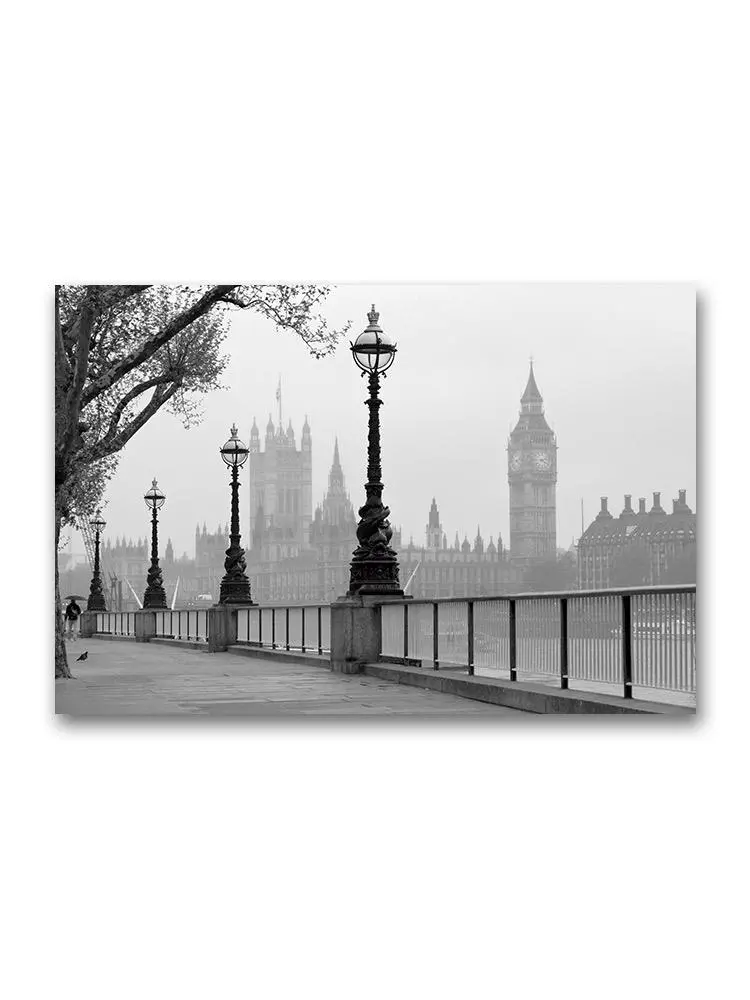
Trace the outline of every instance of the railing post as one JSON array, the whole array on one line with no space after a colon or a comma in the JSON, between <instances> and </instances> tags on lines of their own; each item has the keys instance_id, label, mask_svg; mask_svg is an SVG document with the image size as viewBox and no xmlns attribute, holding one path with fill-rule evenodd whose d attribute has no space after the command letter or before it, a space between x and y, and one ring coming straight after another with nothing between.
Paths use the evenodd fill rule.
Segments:
<instances>
[{"instance_id":1,"label":"railing post","mask_svg":"<svg viewBox=\"0 0 750 1000\"><path fill-rule=\"evenodd\" d=\"M323 651L322 646L322 606L317 607L318 642L318 655L322 655Z\"/></svg>"},{"instance_id":2,"label":"railing post","mask_svg":"<svg viewBox=\"0 0 750 1000\"><path fill-rule=\"evenodd\" d=\"M631 597L628 593L622 596L622 644L623 680L623 698L632 699L632 640L631 617Z\"/></svg>"},{"instance_id":3,"label":"railing post","mask_svg":"<svg viewBox=\"0 0 750 1000\"><path fill-rule=\"evenodd\" d=\"M436 601L433 605L433 670L439 670L439 607Z\"/></svg>"},{"instance_id":4,"label":"railing post","mask_svg":"<svg viewBox=\"0 0 750 1000\"><path fill-rule=\"evenodd\" d=\"M285 610L285 648L288 652L290 648L289 641L289 619L290 621L289 610L288 606Z\"/></svg>"},{"instance_id":5,"label":"railing post","mask_svg":"<svg viewBox=\"0 0 750 1000\"><path fill-rule=\"evenodd\" d=\"M276 650L275 631L275 612L276 610L274 606L272 609L272 625L271 648Z\"/></svg>"},{"instance_id":6,"label":"railing post","mask_svg":"<svg viewBox=\"0 0 750 1000\"><path fill-rule=\"evenodd\" d=\"M259 606L258 611L258 643L261 648L263 644L262 639L262 610Z\"/></svg>"},{"instance_id":7,"label":"railing post","mask_svg":"<svg viewBox=\"0 0 750 1000\"><path fill-rule=\"evenodd\" d=\"M305 644L305 614L306 608L303 606L301 610L302 617L301 630L301 652L305 653L306 649Z\"/></svg>"},{"instance_id":8,"label":"railing post","mask_svg":"<svg viewBox=\"0 0 750 1000\"><path fill-rule=\"evenodd\" d=\"M408 642L408 629L409 625L408 604L404 604L403 609L404 614L403 629L403 657L405 664L408 658L409 647Z\"/></svg>"},{"instance_id":9,"label":"railing post","mask_svg":"<svg viewBox=\"0 0 750 1000\"><path fill-rule=\"evenodd\" d=\"M156 612L151 610L141 610L135 614L135 635L137 641L148 641L156 635Z\"/></svg>"},{"instance_id":10,"label":"railing post","mask_svg":"<svg viewBox=\"0 0 750 1000\"><path fill-rule=\"evenodd\" d=\"M568 670L568 599L565 597L560 597L560 654L561 686L561 690L567 690L569 681Z\"/></svg>"},{"instance_id":11,"label":"railing post","mask_svg":"<svg viewBox=\"0 0 750 1000\"><path fill-rule=\"evenodd\" d=\"M469 599L468 604L467 628L468 634L468 675L474 676L474 602Z\"/></svg>"},{"instance_id":12,"label":"railing post","mask_svg":"<svg viewBox=\"0 0 750 1000\"><path fill-rule=\"evenodd\" d=\"M514 599L509 599L509 657L510 681L517 681L516 644L516 603Z\"/></svg>"}]
</instances>

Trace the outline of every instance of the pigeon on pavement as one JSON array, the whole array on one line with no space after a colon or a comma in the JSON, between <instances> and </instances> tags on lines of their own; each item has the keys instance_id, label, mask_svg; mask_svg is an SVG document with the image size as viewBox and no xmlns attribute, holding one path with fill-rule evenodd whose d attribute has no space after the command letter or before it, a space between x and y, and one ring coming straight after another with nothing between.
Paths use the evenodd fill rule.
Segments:
<instances>
[{"instance_id":1,"label":"pigeon on pavement","mask_svg":"<svg viewBox=\"0 0 750 1000\"><path fill-rule=\"evenodd\" d=\"M76 662L86 660L88 656L88 651L84 651L77 659Z\"/></svg>"}]
</instances>

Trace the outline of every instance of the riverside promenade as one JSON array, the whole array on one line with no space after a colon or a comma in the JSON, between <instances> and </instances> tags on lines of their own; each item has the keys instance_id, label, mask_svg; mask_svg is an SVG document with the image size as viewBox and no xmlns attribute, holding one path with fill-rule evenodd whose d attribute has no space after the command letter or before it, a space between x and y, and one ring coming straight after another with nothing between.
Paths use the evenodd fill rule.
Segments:
<instances>
[{"instance_id":1,"label":"riverside promenade","mask_svg":"<svg viewBox=\"0 0 750 1000\"><path fill-rule=\"evenodd\" d=\"M56 713L73 717L151 716L346 717L414 717L439 719L482 716L502 722L504 718L531 719L531 714L435 691L398 684L361 674L345 675L330 672L324 662L310 664L280 661L272 656L248 658L228 652L209 655L204 651L153 642L147 643L91 638L68 644L68 657L74 679L56 681ZM76 663L76 658L87 649L87 660Z\"/></svg>"}]
</instances>

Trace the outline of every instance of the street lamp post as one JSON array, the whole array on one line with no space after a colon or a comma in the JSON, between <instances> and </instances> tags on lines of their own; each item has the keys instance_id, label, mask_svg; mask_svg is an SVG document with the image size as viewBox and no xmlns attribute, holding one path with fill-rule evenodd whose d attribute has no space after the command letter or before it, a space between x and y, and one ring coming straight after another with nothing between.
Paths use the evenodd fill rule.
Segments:
<instances>
[{"instance_id":1,"label":"street lamp post","mask_svg":"<svg viewBox=\"0 0 750 1000\"><path fill-rule=\"evenodd\" d=\"M167 605L161 570L159 565L158 550L157 511L164 505L166 497L158 488L156 479L154 477L151 488L144 496L144 500L147 506L152 512L152 533L151 564L147 574L147 587L144 594L143 609L166 609Z\"/></svg>"},{"instance_id":2,"label":"street lamp post","mask_svg":"<svg viewBox=\"0 0 750 1000\"><path fill-rule=\"evenodd\" d=\"M100 566L100 535L107 523L102 519L100 511L97 511L95 516L89 523L95 534L95 550L93 574L90 586L90 593L87 604L88 611L106 612L107 610L102 586Z\"/></svg>"},{"instance_id":3,"label":"street lamp post","mask_svg":"<svg viewBox=\"0 0 750 1000\"><path fill-rule=\"evenodd\" d=\"M246 461L249 451L237 435L237 428L233 425L230 431L231 437L220 450L221 458L231 469L231 511L230 544L226 551L225 568L225 575L221 582L219 604L244 605L252 604L250 584L246 574L246 565L243 549L240 544L239 501L238 493L239 485L238 471Z\"/></svg>"},{"instance_id":4,"label":"street lamp post","mask_svg":"<svg viewBox=\"0 0 750 1000\"><path fill-rule=\"evenodd\" d=\"M382 502L379 407L383 404L379 397L380 379L394 361L396 347L384 333L378 323L379 315L374 305L368 315L369 324L351 345L353 358L363 377L368 374L369 397L365 402L369 409L368 460L365 504L358 511L360 519L357 529L358 548L354 551L351 564L348 597L370 595L403 597L404 593L399 584L399 573L397 555L390 545L392 529L388 520L391 511Z\"/></svg>"}]
</instances>

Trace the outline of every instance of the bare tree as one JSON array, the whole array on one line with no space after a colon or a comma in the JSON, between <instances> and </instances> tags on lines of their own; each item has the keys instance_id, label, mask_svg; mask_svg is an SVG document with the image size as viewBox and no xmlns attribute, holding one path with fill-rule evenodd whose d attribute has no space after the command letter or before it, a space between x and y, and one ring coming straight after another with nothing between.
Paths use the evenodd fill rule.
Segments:
<instances>
[{"instance_id":1,"label":"bare tree","mask_svg":"<svg viewBox=\"0 0 750 1000\"><path fill-rule=\"evenodd\" d=\"M249 309L265 315L280 329L299 335L316 358L329 353L349 325L338 331L330 328L320 310L331 288L313 285L107 286L57 286L55 298L55 637L55 677L71 677L65 650L57 555L62 525L76 525L90 516L116 466L118 452L164 406L189 426L201 419L200 397L220 386L220 377L229 359L221 350L228 328L230 310Z\"/></svg>"}]
</instances>

